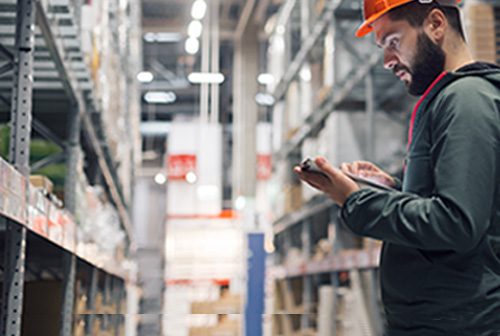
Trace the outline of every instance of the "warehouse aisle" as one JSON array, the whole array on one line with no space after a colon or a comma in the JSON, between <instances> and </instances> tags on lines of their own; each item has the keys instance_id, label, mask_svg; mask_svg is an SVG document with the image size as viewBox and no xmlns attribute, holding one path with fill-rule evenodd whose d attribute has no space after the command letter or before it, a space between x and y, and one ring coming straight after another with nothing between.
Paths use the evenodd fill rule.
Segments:
<instances>
[{"instance_id":1,"label":"warehouse aisle","mask_svg":"<svg viewBox=\"0 0 500 336\"><path fill-rule=\"evenodd\" d=\"M383 54L370 38L354 39L363 12L358 0L0 0L0 279L1 335L22 336L382 336L385 330L378 283L381 242L355 236L340 222L337 206L324 195L302 183L292 169L306 157L323 156L335 164L357 160L370 160L392 174L402 176L406 149L408 118L416 101L393 74L382 68ZM498 0L465 0L461 2L471 51L478 60L500 64L500 7Z\"/></svg>"}]
</instances>

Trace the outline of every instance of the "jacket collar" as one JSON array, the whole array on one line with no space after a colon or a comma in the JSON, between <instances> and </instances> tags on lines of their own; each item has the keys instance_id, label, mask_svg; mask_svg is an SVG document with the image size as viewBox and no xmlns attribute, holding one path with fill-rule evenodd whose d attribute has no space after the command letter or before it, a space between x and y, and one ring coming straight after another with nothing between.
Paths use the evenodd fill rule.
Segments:
<instances>
[{"instance_id":1,"label":"jacket collar","mask_svg":"<svg viewBox=\"0 0 500 336\"><path fill-rule=\"evenodd\" d=\"M418 121L419 117L421 113L432 99L447 85L454 80L461 77L461 76L456 73L452 72L443 72L438 76L421 97L415 106L415 107L411 116L408 134L407 150L409 150L411 144L413 133L414 128Z\"/></svg>"}]
</instances>

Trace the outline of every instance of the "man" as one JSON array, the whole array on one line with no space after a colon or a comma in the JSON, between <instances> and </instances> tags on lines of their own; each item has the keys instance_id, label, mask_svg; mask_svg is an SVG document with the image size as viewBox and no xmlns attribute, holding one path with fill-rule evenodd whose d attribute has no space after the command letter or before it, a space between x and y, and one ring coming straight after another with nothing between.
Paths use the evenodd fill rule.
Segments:
<instances>
[{"instance_id":1,"label":"man","mask_svg":"<svg viewBox=\"0 0 500 336\"><path fill-rule=\"evenodd\" d=\"M380 277L382 296L388 324L388 336L441 336L445 335L500 336L500 68L490 64L474 62L465 43L456 0L364 0L365 21L356 33L358 37L374 32L376 42L384 51L384 65L403 81L410 94L422 96L412 115L402 192L362 189L341 170L371 178L393 187L402 187L398 181L367 161L341 165L339 171L321 157L314 159L317 165L328 177L294 168L300 178L323 192L340 206L342 220L354 233L384 241L380 263Z\"/></svg>"}]
</instances>

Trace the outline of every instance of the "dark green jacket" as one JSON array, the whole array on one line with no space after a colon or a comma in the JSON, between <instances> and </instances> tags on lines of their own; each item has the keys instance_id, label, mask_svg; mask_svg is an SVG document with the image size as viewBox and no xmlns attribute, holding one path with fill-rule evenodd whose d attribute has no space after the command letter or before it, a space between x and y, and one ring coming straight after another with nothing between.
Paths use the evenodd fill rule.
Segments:
<instances>
[{"instance_id":1,"label":"dark green jacket","mask_svg":"<svg viewBox=\"0 0 500 336\"><path fill-rule=\"evenodd\" d=\"M500 69L477 64L461 72L447 73L422 99L417 111L413 135L407 158L402 192L391 192L363 189L350 195L342 209L342 220L355 233L384 241L381 257L380 272L382 296L388 322L388 336L441 336L445 335L500 336Z\"/></svg>"}]
</instances>

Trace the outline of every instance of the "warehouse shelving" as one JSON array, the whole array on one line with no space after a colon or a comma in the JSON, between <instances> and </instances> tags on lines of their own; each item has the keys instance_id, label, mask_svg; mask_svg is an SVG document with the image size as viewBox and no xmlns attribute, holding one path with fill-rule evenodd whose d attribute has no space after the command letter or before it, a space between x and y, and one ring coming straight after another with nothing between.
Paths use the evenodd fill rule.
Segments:
<instances>
[{"instance_id":1,"label":"warehouse shelving","mask_svg":"<svg viewBox=\"0 0 500 336\"><path fill-rule=\"evenodd\" d=\"M126 309L126 288L135 282L135 264L128 259L130 248L135 248L127 202L106 137L101 116L100 102L97 98L91 72L81 49L81 2L65 0L36 1L32 0L1 0L0 5L0 61L0 90L2 123L10 119L11 133L10 164L0 159L2 196L0 223L0 248L3 280L2 315L2 334L9 335L51 334L70 335L122 335ZM83 147L87 156L95 159L119 214L121 227L127 236L122 258L103 252L94 244L83 242L77 233L79 226L76 220L78 171L82 171L81 153ZM44 192L29 184L28 177L35 169L66 158L64 209ZM63 152L30 166L29 153L32 127L36 132L60 146ZM84 142L80 143L82 133Z\"/></svg>"},{"instance_id":2,"label":"warehouse shelving","mask_svg":"<svg viewBox=\"0 0 500 336\"><path fill-rule=\"evenodd\" d=\"M275 279L283 279L296 277L300 276L353 270L374 268L378 267L379 263L380 249L365 249L357 251L348 251L350 252L342 255L331 256L318 261L312 261L304 262L298 265L284 266L277 266L269 270L269 271Z\"/></svg>"},{"instance_id":3,"label":"warehouse shelving","mask_svg":"<svg viewBox=\"0 0 500 336\"><path fill-rule=\"evenodd\" d=\"M277 34L283 34L288 44L300 30L300 48L288 46L284 71L271 92L278 103L293 105L285 101L298 94L305 95L301 91L290 93L291 87L303 81L301 71L313 62L322 63L324 59L318 61L318 54L325 54L326 44L331 42L333 69L329 85L322 84L315 89L321 94L313 98L311 113L301 116L301 121L288 131L278 148L274 148L273 160L279 184L291 183L292 195L284 196L294 200L293 190L300 185L290 170L306 155L317 155L302 152L304 143L326 131L329 118L338 113L347 119L360 114L364 116L362 124L353 124L354 132L364 133L364 143L358 154L395 173L400 169L404 153L404 140L405 114L398 112L402 110L408 113L412 100L406 99L404 87L387 71L382 68L382 53L369 38L355 40L354 31L360 23L361 11L358 2L336 0L311 2L310 6L305 5L306 1L285 1L277 15L273 33L269 34L271 39ZM334 335L345 333L352 335L383 335L383 319L376 288L377 271L380 252L379 243L354 237L339 221L337 205L323 195L310 195L303 204L290 206L277 214L273 223L275 250L273 257L273 266L267 271L274 284L274 308L268 309L276 314L273 320L273 335L305 335L309 334ZM376 127L380 124L380 115L397 126L398 132L390 134L399 149L379 156L375 155L377 148L384 145L375 142ZM353 318L353 314L365 316L363 328L350 329L343 323ZM348 161L350 156L344 157L340 154L332 160ZM316 5L316 18L312 20L311 5ZM333 316L337 318L333 324L324 323ZM328 297L320 297L319 290L324 290ZM328 309L319 311L320 304ZM355 139L344 139L347 143Z\"/></svg>"},{"instance_id":4,"label":"warehouse shelving","mask_svg":"<svg viewBox=\"0 0 500 336\"><path fill-rule=\"evenodd\" d=\"M390 173L400 174L405 153L405 132L408 115L415 100L407 96L404 88L393 75L382 67L382 52L375 46L370 36L357 40L353 34L361 22L361 10L358 2L336 0L311 2L320 9L311 25L311 8L306 6L307 1L289 0L284 3L275 20L273 33L268 33L270 46L279 34L287 44L284 68L273 88L267 88L276 100L275 111L284 110L285 116L280 118L294 121L293 127L284 130L278 147L274 146L273 162L275 169L274 185L289 185L282 190L283 198L276 197L273 229L275 250L268 274L273 283L275 306L268 310L275 313L273 335L317 334L322 335L383 335L383 316L379 303L376 283L380 243L372 240L357 238L342 225L338 215L339 208L325 196L310 192L300 194L302 186L291 170L305 156L323 155L335 164L356 159L366 159L374 162ZM297 88L304 81L301 72L314 62L318 63L318 54L325 53L328 38L330 43L334 71L328 85L322 84L314 89L321 94L312 102L313 108L309 114L301 115L298 123L296 116L286 115L293 112L294 106L300 105L294 97L308 94ZM466 27L473 32L472 43L483 46L485 28L490 36L493 29L492 16L498 17L498 8L475 8L473 19L467 15L469 8L465 6ZM341 321L352 321L352 314L365 317L363 327L351 329ZM319 328L315 321L324 320L325 311L337 318L335 323ZM324 136L324 132L350 135L341 142L338 138ZM306 146L311 139L324 141L312 151ZM473 7L494 1L479 1L469 4ZM271 72L277 66L270 55ZM323 149L330 146L337 146L334 151ZM386 124L398 129L392 133ZM317 309L321 305L327 308L321 312ZM354 303L346 310L348 300ZM351 128L350 133L345 131L344 127ZM349 149L342 152L342 145ZM318 294L322 289L325 295ZM495 61L490 57L486 61Z\"/></svg>"}]
</instances>

